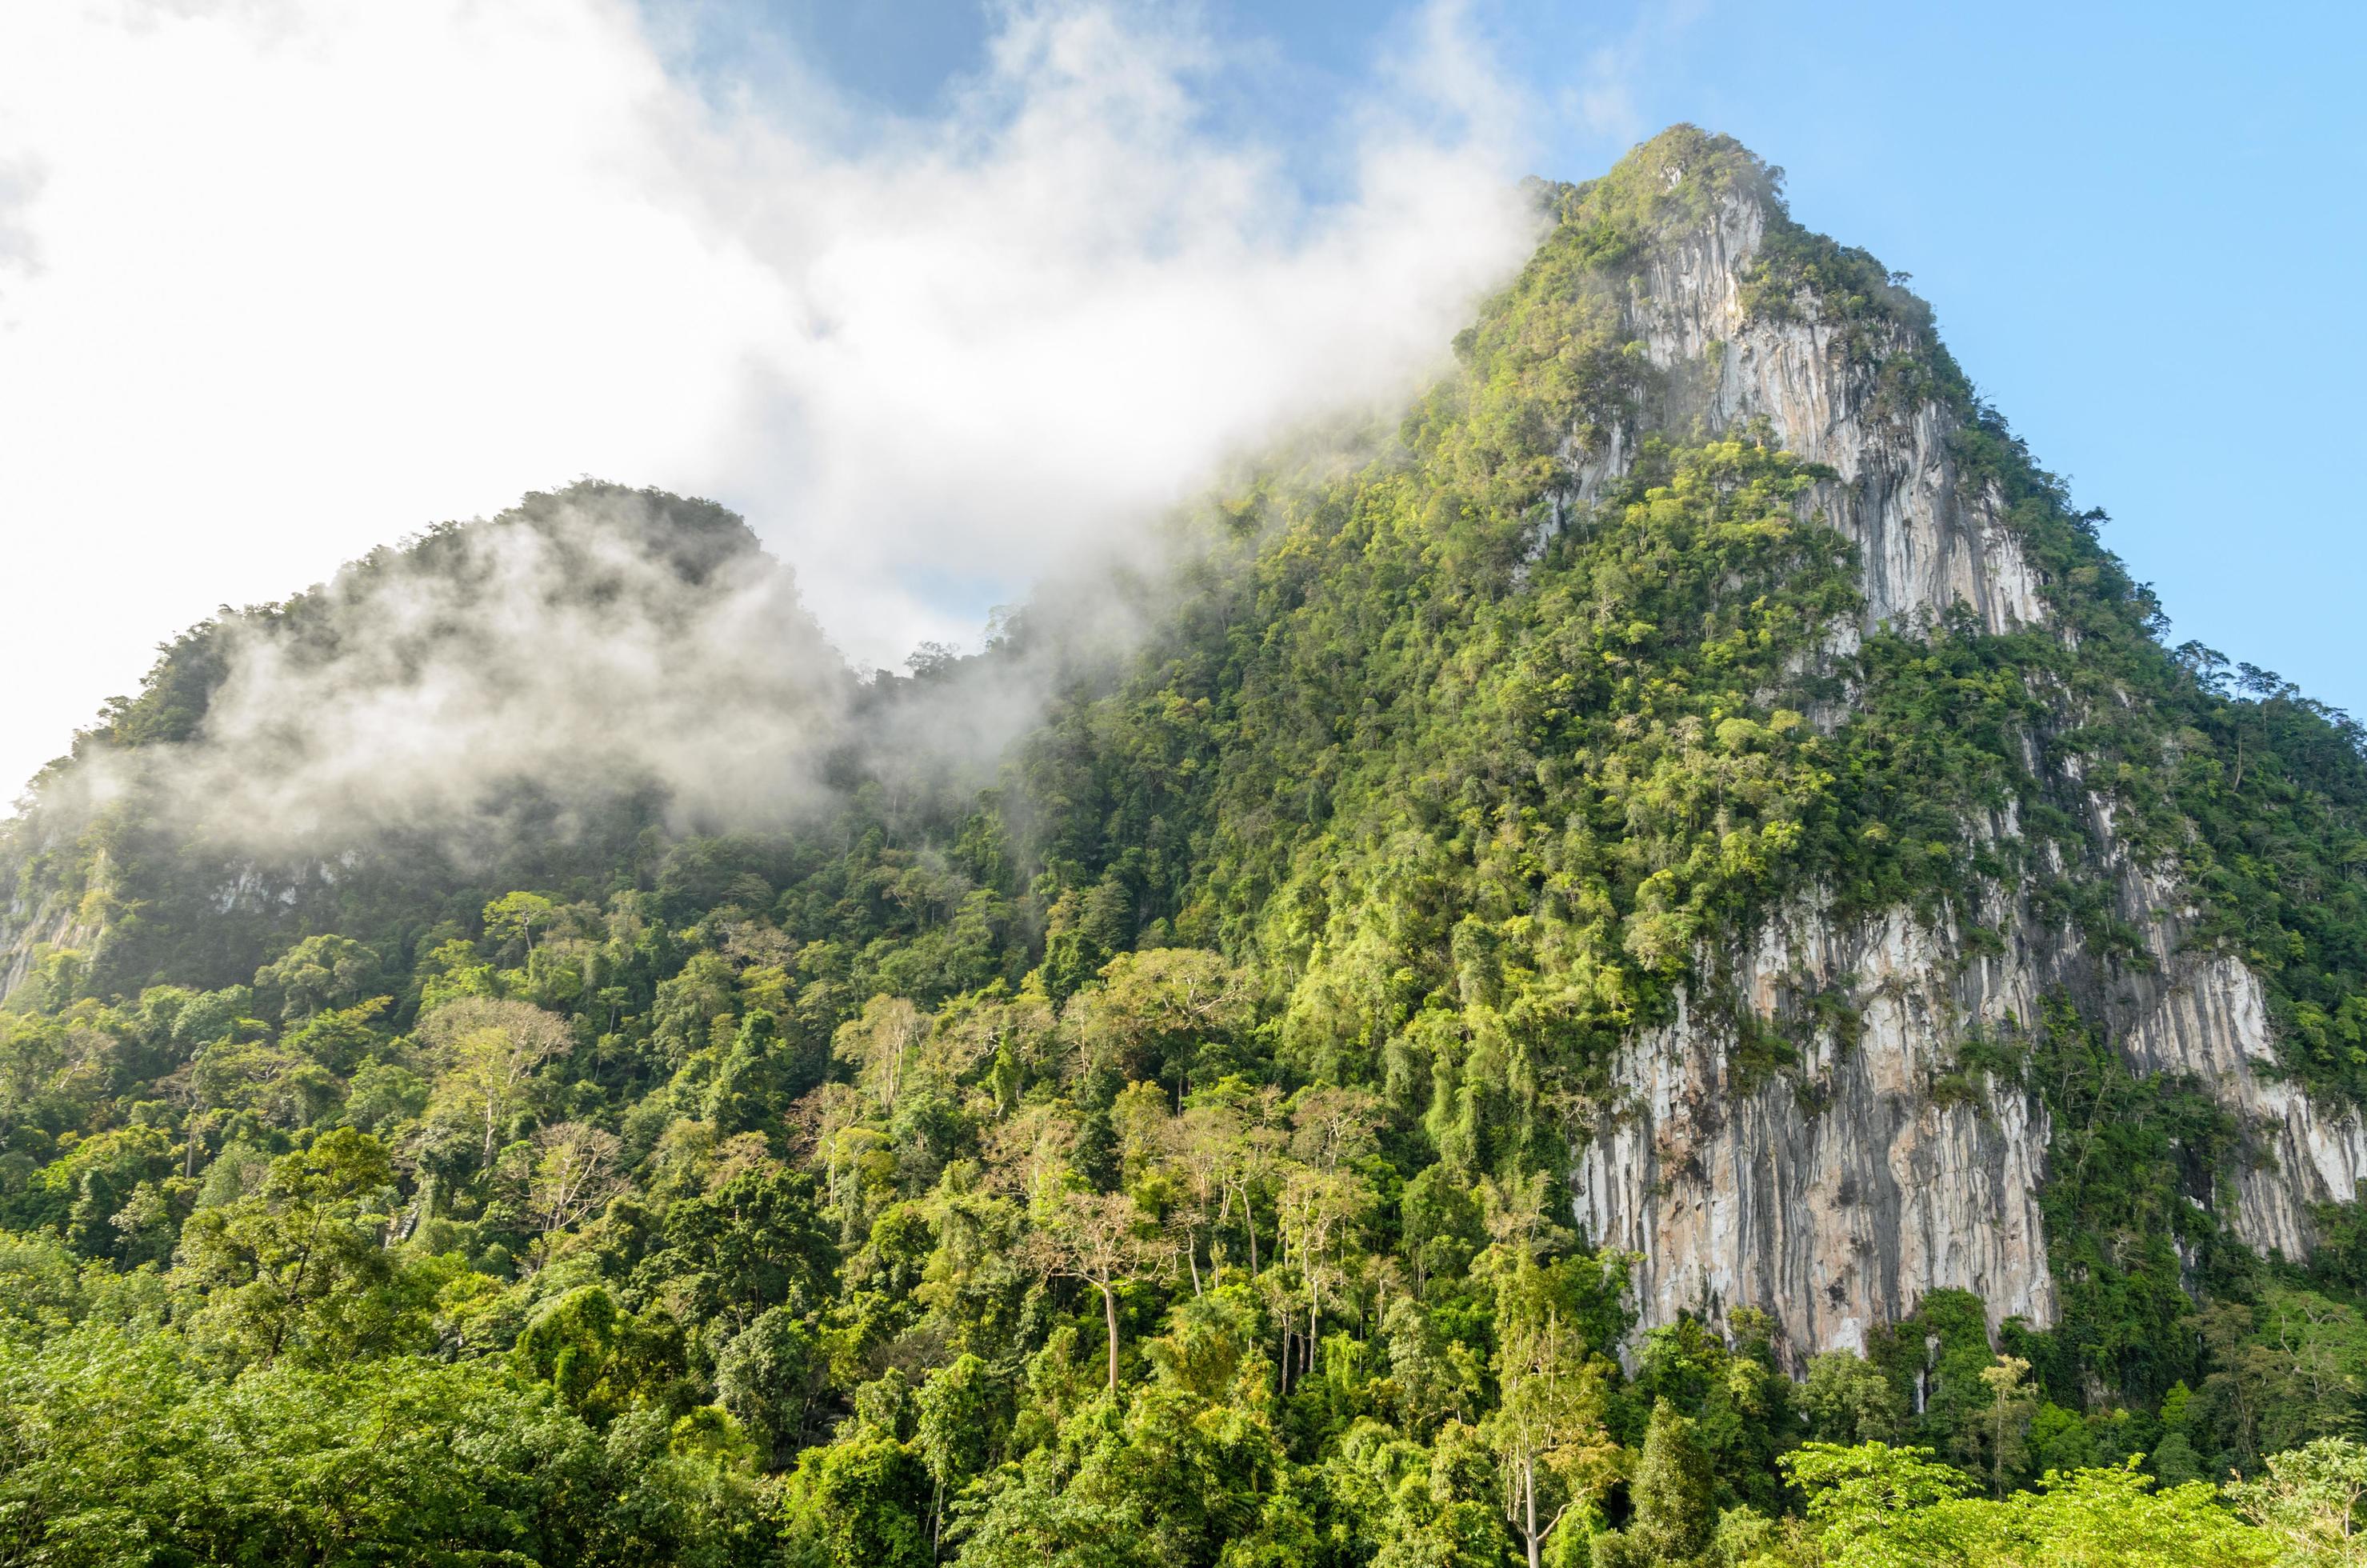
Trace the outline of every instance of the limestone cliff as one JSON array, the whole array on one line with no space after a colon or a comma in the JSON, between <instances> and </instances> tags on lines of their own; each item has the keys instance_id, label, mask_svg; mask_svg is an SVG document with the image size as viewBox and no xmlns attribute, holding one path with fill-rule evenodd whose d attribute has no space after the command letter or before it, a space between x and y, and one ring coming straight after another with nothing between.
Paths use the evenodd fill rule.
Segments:
<instances>
[{"instance_id":1,"label":"limestone cliff","mask_svg":"<svg viewBox=\"0 0 2367 1568\"><path fill-rule=\"evenodd\" d=\"M1955 1072L1964 1041L2028 1029L2052 991L2081 997L2135 1070L2198 1079L2247 1131L2248 1157L2212 1191L2191 1194L2253 1250L2300 1257L2312 1245L2311 1207L2352 1198L2367 1168L2367 1132L2355 1110L2327 1108L2277 1076L2259 979L2236 960L2191 942L2190 900L2169 878L2139 867L2114 835L2111 802L2082 786L2078 756L2054 756L2035 734L2026 742L2035 773L2084 816L2083 876L2110 882L2120 917L2145 934L2146 958L2135 963L2091 953L2074 929L2034 910L2023 889L1990 888L1976 943L1953 920L1837 919L1818 896L1801 897L1737 949L1706 953L1675 1020L1630 1042L1573 1174L1574 1214L1592 1240L1634 1253L1643 1324L1749 1305L1772 1312L1791 1357L1849 1346L1943 1286L1978 1292L1993 1316L2049 1325L2056 1308L2039 1202L2051 1135L2044 1106L2018 1087ZM1926 334L1895 320L1843 319L1806 289L1772 301L1761 255L1772 221L1762 196L1742 192L1657 250L1635 274L1625 323L1654 370L1638 426L1707 435L1754 427L1834 472L1805 502L1855 546L1864 606L1859 625L1836 627L1832 646L1846 653L1863 632L1925 629L1961 608L1990 632L2048 623L2043 586L1993 488L1966 481L1953 449L1964 415L1908 372L1941 351ZM1585 505L1625 468L1640 431L1621 426L1572 455L1576 479L1564 505ZM1796 1063L1771 1073L1745 1068L1744 1036L1772 1028L1803 1042ZM1979 832L2015 835L2010 811Z\"/></svg>"}]
</instances>

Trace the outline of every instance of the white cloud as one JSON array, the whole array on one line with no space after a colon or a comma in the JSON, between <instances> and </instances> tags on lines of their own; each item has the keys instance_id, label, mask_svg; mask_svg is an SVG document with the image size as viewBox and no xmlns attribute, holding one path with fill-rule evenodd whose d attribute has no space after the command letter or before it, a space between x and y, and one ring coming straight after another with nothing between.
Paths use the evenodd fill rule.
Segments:
<instances>
[{"instance_id":1,"label":"white cloud","mask_svg":"<svg viewBox=\"0 0 2367 1568\"><path fill-rule=\"evenodd\" d=\"M453 531L422 556L388 552L368 569L341 574L300 626L232 622L221 652L227 673L207 716L204 744L138 751L169 801L214 839L253 847L337 845L386 827L424 831L460 847L502 831L525 779L567 827L575 811L652 785L684 824L774 824L821 794L821 768L851 691L798 604L790 576L747 551L737 528L667 529L643 494L579 489L536 500L500 525Z\"/></svg>"},{"instance_id":2,"label":"white cloud","mask_svg":"<svg viewBox=\"0 0 2367 1568\"><path fill-rule=\"evenodd\" d=\"M1352 400L1393 401L1432 365L1472 300L1523 251L1505 89L1439 11L1340 135L1349 176L1338 199L1310 203L1271 150L1233 138L1204 111L1225 44L1093 6L1015 12L1002 20L987 65L939 121L878 123L849 151L846 116L809 77L736 96L673 76L637 11L609 0L93 4L0 7L0 560L12 609L0 622L0 776L22 778L145 665L147 646L220 602L277 597L429 519L483 514L581 472L713 495L737 506L799 572L821 620L858 663L893 663L920 638L972 635L974 605L1130 530L1239 445Z\"/></svg>"}]
</instances>

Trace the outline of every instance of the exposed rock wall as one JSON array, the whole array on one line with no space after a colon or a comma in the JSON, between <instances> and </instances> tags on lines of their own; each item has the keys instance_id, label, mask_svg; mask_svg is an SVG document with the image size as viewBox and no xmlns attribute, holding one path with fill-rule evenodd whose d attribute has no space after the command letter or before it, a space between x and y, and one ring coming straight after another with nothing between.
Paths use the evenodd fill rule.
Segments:
<instances>
[{"instance_id":1,"label":"exposed rock wall","mask_svg":"<svg viewBox=\"0 0 2367 1568\"><path fill-rule=\"evenodd\" d=\"M1886 407L1881 367L1886 360L1932 350L1904 326L1830 320L1811 297L1796 301L1795 320L1755 318L1745 306L1747 272L1764 238L1767 216L1757 200L1736 196L1699 232L1659 247L1634 282L1626 324L1660 379L1647 421L1656 427L1718 435L1764 420L1783 449L1834 469L1837 477L1816 487L1808 503L1858 547L1865 595L1864 627L1928 625L1961 600L1994 632L2046 619L2038 580L2016 536L2002 524L1996 494L1966 485L1950 445L1960 418L1942 403L1926 398L1901 411ZM1577 489L1583 497L1623 470L1631 454L1629 434L1614 430L1604 449L1581 458Z\"/></svg>"},{"instance_id":2,"label":"exposed rock wall","mask_svg":"<svg viewBox=\"0 0 2367 1568\"><path fill-rule=\"evenodd\" d=\"M1867 1330L1909 1312L1928 1290L1951 1286L1981 1293L1993 1313L2051 1322L2055 1304L2036 1198L2049 1132L2044 1110L2028 1096L1990 1087L1978 1099L1939 1104L1930 1090L1952 1068L1965 1022L2032 1006L2032 977L2013 965L1958 965L1953 932L1920 929L1900 915L1867 926L1841 926L1808 904L1766 927L1732 975L1738 1003L1764 1021L1801 1023L1801 997L1838 993L1858 1022L1814 1028L1798 1065L1745 1084L1737 1071L1738 1031L1732 1020L1705 1019L1693 1004L1627 1050L1598 1140L1581 1153L1573 1187L1578 1221L1597 1243L1638 1254L1637 1295L1648 1327L1692 1309L1718 1319L1731 1306L1754 1305L1773 1312L1794 1353L1863 1346Z\"/></svg>"},{"instance_id":3,"label":"exposed rock wall","mask_svg":"<svg viewBox=\"0 0 2367 1568\"><path fill-rule=\"evenodd\" d=\"M1772 1312L1795 1358L1835 1347L1862 1348L1868 1329L1908 1312L1929 1290L1954 1287L1982 1295L1994 1323L2018 1313L2036 1327L2052 1324L2056 1307L2037 1200L2051 1131L2044 1106L2019 1087L1954 1072L1965 1039L2010 1037L2035 1021L2041 998L2057 987L2096 1001L2112 1039L2138 1071L2192 1075L2247 1129L2250 1146L2221 1191L2204 1197L2237 1239L2262 1254L2307 1255L2314 1205L2352 1199L2367 1171L2367 1129L2354 1111L2330 1111L2267 1071L2273 1059L2259 979L2233 958L2181 949L2182 911L2153 910L2157 972L2107 971L2072 936L2012 905L1983 912L2007 933L2003 953L1976 950L1953 926L1923 926L1900 912L1874 922L1840 922L1811 900L1774 919L1705 992L1806 1043L1797 1064L1750 1082L1741 1070L1743 1027L1695 997L1624 1051L1592 1141L1578 1153L1572 1196L1576 1221L1597 1243L1637 1254L1637 1294L1646 1327L1691 1309L1715 1319L1743 1304Z\"/></svg>"},{"instance_id":4,"label":"exposed rock wall","mask_svg":"<svg viewBox=\"0 0 2367 1568\"><path fill-rule=\"evenodd\" d=\"M30 978L40 956L54 949L77 949L95 939L98 933L80 920L78 902L53 895L37 899L24 896L0 907L0 1001Z\"/></svg>"},{"instance_id":5,"label":"exposed rock wall","mask_svg":"<svg viewBox=\"0 0 2367 1568\"><path fill-rule=\"evenodd\" d=\"M2317 1106L2298 1085L2269 1075L2274 1059L2260 981L2238 961L2225 955L2193 955L2169 963L2170 982L2143 986L2148 1001L2117 1037L2124 1053L2141 1072L2187 1074L2203 1082L2253 1135L2253 1159L2233 1174L2233 1194L2218 1204L2236 1236L2256 1250L2302 1258L2315 1243L2311 1208L2331 1200L2353 1201L2367 1173L2367 1130L2357 1112Z\"/></svg>"},{"instance_id":6,"label":"exposed rock wall","mask_svg":"<svg viewBox=\"0 0 2367 1568\"><path fill-rule=\"evenodd\" d=\"M2038 1199L2051 1131L2044 1107L2018 1087L1952 1075L1966 1036L2028 1028L2044 996L2060 987L2092 1006L2135 1068L2197 1077L2249 1132L2249 1159L2211 1201L2237 1237L2260 1252L2307 1253L2312 1205L2352 1197L2367 1168L2367 1131L2356 1112L2330 1112L2267 1072L2273 1059L2260 983L2237 960L2190 948L2190 909L2178 889L2140 869L2115 838L2109 803L2089 793L2087 874L2114 882L2123 918L2148 934L2153 967L2106 963L2003 889L1978 918L2004 937L2002 952L1900 914L1846 923L1809 898L1766 925L1742 951L1705 957L1706 980L1670 1023L1631 1042L1572 1178L1575 1218L1596 1243L1634 1252L1643 1324L1750 1304L1773 1313L1790 1356L1852 1346L1939 1287L1978 1292L1993 1315L2050 1324L2056 1307ZM1768 218L1755 200L1734 199L1701 232L1663 247L1636 279L1628 316L1662 383L1647 426L1711 435L1764 420L1783 447L1837 471L1809 499L1858 549L1866 607L1860 626L1838 628L1833 648L1845 653L1861 631L1926 628L1961 603L1993 632L2046 621L2039 582L1994 494L1965 483L1951 449L1959 416L1935 401L1902 410L1885 405L1881 360L1929 349L1902 326L1828 322L1806 298L1791 320L1751 320L1743 289ZM1579 462L1573 500L1591 499L1630 459L1634 436L1618 431ZM1806 1043L1796 1065L1749 1078L1744 1035L1768 1026ZM2083 795L2074 757L2048 783L2073 800ZM1986 830L2011 835L2010 813Z\"/></svg>"}]
</instances>

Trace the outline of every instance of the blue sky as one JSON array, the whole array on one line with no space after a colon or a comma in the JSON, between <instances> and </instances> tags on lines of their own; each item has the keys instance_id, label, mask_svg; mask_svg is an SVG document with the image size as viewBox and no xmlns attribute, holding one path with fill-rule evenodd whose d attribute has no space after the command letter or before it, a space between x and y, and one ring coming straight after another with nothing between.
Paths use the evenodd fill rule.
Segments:
<instances>
[{"instance_id":1,"label":"blue sky","mask_svg":"<svg viewBox=\"0 0 2367 1568\"><path fill-rule=\"evenodd\" d=\"M2367 538L2352 474L2367 416L2367 314L2360 307L2367 186L2367 6L1746 4L1706 0L1681 6L1478 4L1469 17L1531 99L1523 108L1536 172L1576 180L1600 171L1635 139L1682 119L1733 134L1785 170L1795 215L1913 275L1966 370L2084 505L2110 511L2106 540L2163 597L2177 634L2279 671L2321 699L2367 715L2367 641L2357 602L2367 583ZM966 0L877 0L860 6L780 0L716 14L706 46L727 54L767 36L884 110L927 115L977 66L990 31L985 9ZM1321 188L1335 107L1367 86L1373 60L1408 27L1404 8L1311 2L1205 6L1206 24L1252 64L1228 108L1303 155L1300 177Z\"/></svg>"}]
</instances>

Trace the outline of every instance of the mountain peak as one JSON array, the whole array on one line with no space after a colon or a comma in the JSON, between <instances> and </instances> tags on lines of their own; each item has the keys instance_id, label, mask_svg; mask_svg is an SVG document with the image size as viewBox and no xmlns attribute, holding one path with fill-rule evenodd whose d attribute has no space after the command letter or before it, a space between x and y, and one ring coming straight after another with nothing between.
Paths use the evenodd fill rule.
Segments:
<instances>
[{"instance_id":1,"label":"mountain peak","mask_svg":"<svg viewBox=\"0 0 2367 1568\"><path fill-rule=\"evenodd\" d=\"M1696 224L1738 201L1782 211L1782 173L1732 137L1682 122L1635 146L1601 176L1577 185L1563 185L1563 221L1624 222L1647 232L1673 233Z\"/></svg>"},{"instance_id":2,"label":"mountain peak","mask_svg":"<svg viewBox=\"0 0 2367 1568\"><path fill-rule=\"evenodd\" d=\"M1141 1424L1109 1401L1225 1400L1271 1497L1348 1499L1360 1432L1409 1457L1461 1432L1413 1497L1444 1498L1512 1380L1553 1374L1637 1431L1665 1400L1721 1448L1717 1484L1777 1510L1776 1446L1881 1432L1940 1453L1981 1452L2001 1344L2072 1429L2124 1452L2138 1410L2203 1433L2204 1391L2307 1328L2222 1311L2267 1280L2367 1297L2355 1196L2367 1171L2367 914L2358 734L2272 687L2232 693L2156 642L2152 602L1966 387L1920 304L1872 258L1795 224L1772 168L1729 139L1676 126L1587 185L1551 187L1552 226L1400 428L1355 460L1268 472L1171 579L1090 590L1155 606L1149 636L1085 670L1014 636L904 684L852 682L739 520L705 503L586 484L369 556L325 587L205 629L103 737L123 789L0 844L0 1224L35 1231L59 1280L170 1264L159 1344L238 1358L253 1270L222 1249L345 1165L375 1216L346 1250L400 1313L270 1300L297 1351L417 1371L455 1350L557 1388L653 1454L695 1427L776 1470L792 1507L863 1492L923 1562L925 1497L962 1495L953 1551L1034 1531L1069 1470L1031 1457ZM939 1489L900 1434L952 1411L972 1479ZM1852 1409L1803 1416L1780 1375L1825 1354Z\"/></svg>"},{"instance_id":3,"label":"mountain peak","mask_svg":"<svg viewBox=\"0 0 2367 1568\"><path fill-rule=\"evenodd\" d=\"M2003 492L1966 472L1959 436L1980 417L1966 381L1940 340L1929 309L1873 257L1795 224L1780 195L1780 173L1732 139L1681 124L1638 146L1601 179L1553 188L1554 225L1521 274L1457 342L1467 371L1444 436L1465 446L1458 461L1493 468L1504 506L1546 505L1557 516L1599 501L1623 480L1648 439L1698 440L1750 431L1829 472L1807 504L1856 546L1866 602L1859 631L1936 625L1965 604L1993 632L2047 619L2037 574L2002 516Z\"/></svg>"}]
</instances>

